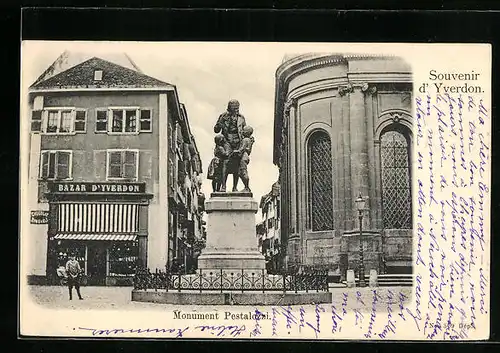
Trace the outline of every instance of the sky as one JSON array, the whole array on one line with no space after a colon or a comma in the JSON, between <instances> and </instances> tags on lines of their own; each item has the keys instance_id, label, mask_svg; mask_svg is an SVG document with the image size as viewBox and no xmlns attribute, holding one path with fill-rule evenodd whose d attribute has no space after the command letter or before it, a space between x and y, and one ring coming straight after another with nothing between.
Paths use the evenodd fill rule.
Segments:
<instances>
[{"instance_id":1,"label":"sky","mask_svg":"<svg viewBox=\"0 0 500 353\"><path fill-rule=\"evenodd\" d=\"M229 100L236 99L241 103L240 111L245 117L248 125L253 126L255 140L249 165L250 185L256 201L270 191L272 184L278 180L278 168L272 164L273 144L275 72L285 55L311 53L353 53L392 54L400 56L412 63L417 84L426 77L430 66L438 70L453 67L459 72L460 68L468 65L455 55L457 48L454 44L433 46L433 55L428 55L429 44L375 43L283 43L231 42L114 42L22 41L22 68L21 97L27 97L27 89L45 69L55 61L65 50L97 56L106 56L126 53L140 68L144 73L177 86L180 101L185 104L192 132L196 140L203 164L203 192L208 196L211 191L210 181L206 179L206 170L212 157L214 142L213 126L220 114L225 111ZM23 133L28 134L28 124L21 123ZM229 177L228 188L232 187L232 181ZM446 59L436 61L436 57L446 57Z\"/></svg>"},{"instance_id":2,"label":"sky","mask_svg":"<svg viewBox=\"0 0 500 353\"><path fill-rule=\"evenodd\" d=\"M248 125L253 126L255 140L249 165L250 185L256 202L271 189L271 185L278 180L278 169L273 163L273 137L275 73L277 68L282 62L285 52L265 50L265 46L256 46L252 52L226 44L216 48L211 45L202 44L158 43L154 44L47 42L31 42L23 44L22 63L23 89L32 84L45 69L49 66L66 50L71 52L101 55L110 55L126 52L144 73L176 86L180 101L185 104L191 129L199 149L203 167L203 192L208 196L211 191L211 183L206 178L207 168L213 155L214 139L213 127L219 115L224 112L230 99L237 99L240 103L240 111L245 117ZM228 188L232 187L232 176L228 180ZM240 180L239 189L244 188Z\"/></svg>"}]
</instances>

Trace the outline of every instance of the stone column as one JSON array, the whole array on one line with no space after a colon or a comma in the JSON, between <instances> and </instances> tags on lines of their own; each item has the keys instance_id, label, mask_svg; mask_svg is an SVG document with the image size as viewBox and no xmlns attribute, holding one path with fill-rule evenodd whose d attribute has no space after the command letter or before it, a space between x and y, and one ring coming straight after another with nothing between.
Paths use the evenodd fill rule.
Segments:
<instances>
[{"instance_id":1,"label":"stone column","mask_svg":"<svg viewBox=\"0 0 500 353\"><path fill-rule=\"evenodd\" d=\"M289 185L283 187L289 187L289 197L291 222L291 226L290 233L297 233L297 180L296 147L296 112L295 101L293 100L289 103L290 105L289 115L284 117L289 119L288 129L288 133L289 169Z\"/></svg>"},{"instance_id":2,"label":"stone column","mask_svg":"<svg viewBox=\"0 0 500 353\"><path fill-rule=\"evenodd\" d=\"M344 221L343 230L350 230L354 228L354 223L357 218L353 215L352 210L351 191L352 187L351 182L351 166L350 153L351 149L350 142L350 109L348 93L352 91L352 86L348 86L346 87L339 87L338 93L341 98L342 110L342 123L340 136L341 140L341 155L339 156L341 168L339 168L343 173L339 174L341 191L339 193L342 197L339 206L342 210L342 216Z\"/></svg>"},{"instance_id":3,"label":"stone column","mask_svg":"<svg viewBox=\"0 0 500 353\"><path fill-rule=\"evenodd\" d=\"M364 197L369 197L369 175L368 154L367 131L367 121L365 109L365 99L364 94L368 85L354 85L349 97L350 119L350 142L351 150L350 154L351 170L351 193L353 209L353 216L357 219L357 211L354 202L360 193ZM363 221L363 229L370 229L369 217L365 214ZM354 229L360 226L355 222Z\"/></svg>"},{"instance_id":4,"label":"stone column","mask_svg":"<svg viewBox=\"0 0 500 353\"><path fill-rule=\"evenodd\" d=\"M370 223L373 228L378 228L377 216L378 210L377 203L376 184L376 162L375 155L374 132L374 121L376 118L374 113L373 104L374 98L373 96L376 92L376 86L371 85L365 90L366 98L366 109L367 131L367 140L369 181L370 181L369 198L367 204L370 210L369 211Z\"/></svg>"},{"instance_id":5,"label":"stone column","mask_svg":"<svg viewBox=\"0 0 500 353\"><path fill-rule=\"evenodd\" d=\"M297 158L297 164L296 175L297 181L296 185L297 199L297 232L300 238L299 253L299 262L303 265L305 265L307 261L306 237L307 223L308 218L307 214L308 210L307 201L308 203L307 197L308 193L306 176L307 170L306 155L307 157L307 146L303 134L303 128L299 124L296 136L296 147L295 151ZM300 122L300 111L298 108L296 122Z\"/></svg>"}]
</instances>

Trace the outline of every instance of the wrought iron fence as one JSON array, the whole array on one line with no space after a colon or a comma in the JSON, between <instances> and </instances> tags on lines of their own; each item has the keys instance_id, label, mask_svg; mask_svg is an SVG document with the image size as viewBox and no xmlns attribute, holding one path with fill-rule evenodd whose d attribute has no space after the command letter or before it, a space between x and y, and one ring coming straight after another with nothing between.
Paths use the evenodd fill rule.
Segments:
<instances>
[{"instance_id":1,"label":"wrought iron fence","mask_svg":"<svg viewBox=\"0 0 500 353\"><path fill-rule=\"evenodd\" d=\"M309 292L317 292L328 291L328 278L327 273L301 273L274 275L265 273L265 270L259 271L251 271L247 270L233 271L222 270L218 271L204 271L200 269L197 274L176 274L159 270L152 272L148 269L137 269L134 278L134 289L141 290L192 291L218 291L222 292L227 291L262 291L263 293L267 291L296 292L302 291Z\"/></svg>"}]
</instances>

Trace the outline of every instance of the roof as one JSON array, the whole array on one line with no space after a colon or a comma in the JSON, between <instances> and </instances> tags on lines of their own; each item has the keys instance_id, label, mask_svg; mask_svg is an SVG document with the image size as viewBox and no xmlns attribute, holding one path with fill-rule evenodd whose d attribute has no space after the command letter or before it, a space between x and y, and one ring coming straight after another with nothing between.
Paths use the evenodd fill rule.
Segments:
<instances>
[{"instance_id":1,"label":"roof","mask_svg":"<svg viewBox=\"0 0 500 353\"><path fill-rule=\"evenodd\" d=\"M102 59L133 70L138 72L142 72L132 59L126 53L106 52L100 53L99 55L95 55L83 52L68 51L66 50L40 75L34 83L40 82L56 75L70 68L80 64L96 56Z\"/></svg>"},{"instance_id":2,"label":"roof","mask_svg":"<svg viewBox=\"0 0 500 353\"><path fill-rule=\"evenodd\" d=\"M49 78L36 81L30 88L31 90L54 89L77 88L140 88L173 87L170 84L144 74L136 70L96 57L93 57L75 66L69 68L52 76L46 73L41 75ZM103 70L102 80L98 81L94 81L94 72L97 70Z\"/></svg>"}]
</instances>

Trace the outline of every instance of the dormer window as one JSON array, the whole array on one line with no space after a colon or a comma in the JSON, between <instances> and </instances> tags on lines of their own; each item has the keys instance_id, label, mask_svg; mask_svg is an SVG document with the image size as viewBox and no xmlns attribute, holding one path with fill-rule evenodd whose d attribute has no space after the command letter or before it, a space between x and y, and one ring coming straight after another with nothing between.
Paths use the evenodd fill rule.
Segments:
<instances>
[{"instance_id":1,"label":"dormer window","mask_svg":"<svg viewBox=\"0 0 500 353\"><path fill-rule=\"evenodd\" d=\"M94 73L94 80L96 81L100 81L102 80L102 76L103 72L102 70L95 70Z\"/></svg>"}]
</instances>

